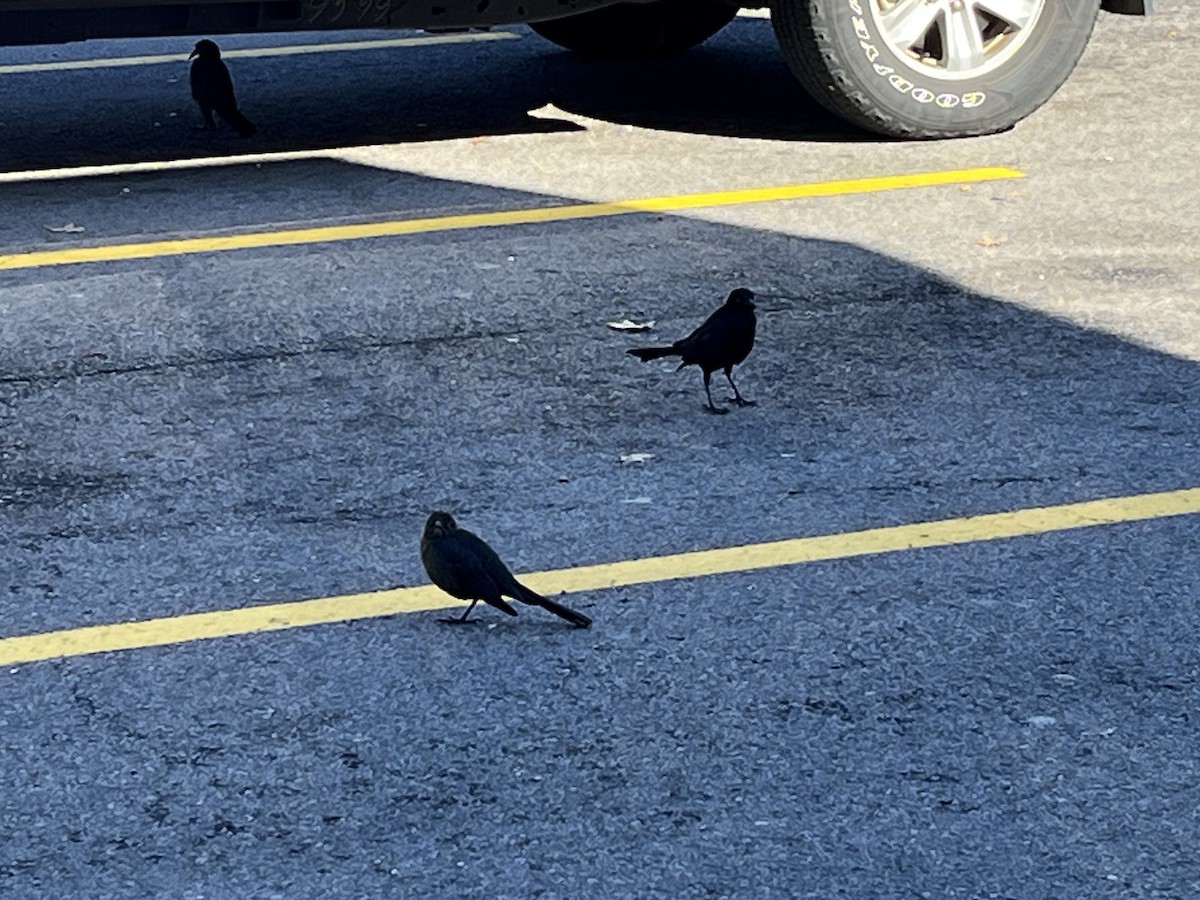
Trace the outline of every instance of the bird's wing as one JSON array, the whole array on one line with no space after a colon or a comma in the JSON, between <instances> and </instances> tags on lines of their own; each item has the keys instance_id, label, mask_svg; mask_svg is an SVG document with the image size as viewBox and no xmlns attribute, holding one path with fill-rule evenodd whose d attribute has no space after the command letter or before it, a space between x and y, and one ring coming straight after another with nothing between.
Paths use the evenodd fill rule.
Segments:
<instances>
[{"instance_id":1,"label":"bird's wing","mask_svg":"<svg viewBox=\"0 0 1200 900\"><path fill-rule=\"evenodd\" d=\"M479 598L516 616L515 610L502 599L502 595L516 597L509 587L516 582L509 570L490 545L473 533L460 528L452 536L452 549L456 565L469 583L479 594Z\"/></svg>"},{"instance_id":2,"label":"bird's wing","mask_svg":"<svg viewBox=\"0 0 1200 900\"><path fill-rule=\"evenodd\" d=\"M676 345L687 361L710 357L721 348L730 324L726 309L722 307L711 315L687 337L677 342Z\"/></svg>"},{"instance_id":3,"label":"bird's wing","mask_svg":"<svg viewBox=\"0 0 1200 900\"><path fill-rule=\"evenodd\" d=\"M475 599L488 600L493 597L499 597L501 590L500 586L488 571L476 547L460 532L436 539L430 549L434 557L439 586L459 599Z\"/></svg>"},{"instance_id":4,"label":"bird's wing","mask_svg":"<svg viewBox=\"0 0 1200 900\"><path fill-rule=\"evenodd\" d=\"M193 63L190 74L190 78L193 94L196 99L205 99L215 106L223 106L229 104L232 109L235 105L232 81L227 66L220 60L198 60Z\"/></svg>"}]
</instances>

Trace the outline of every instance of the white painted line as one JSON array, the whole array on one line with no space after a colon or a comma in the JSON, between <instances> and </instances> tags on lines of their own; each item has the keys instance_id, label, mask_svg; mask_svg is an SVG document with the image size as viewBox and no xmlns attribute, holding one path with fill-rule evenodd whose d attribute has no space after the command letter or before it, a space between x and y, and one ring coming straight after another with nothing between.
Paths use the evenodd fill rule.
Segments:
<instances>
[{"instance_id":1,"label":"white painted line","mask_svg":"<svg viewBox=\"0 0 1200 900\"><path fill-rule=\"evenodd\" d=\"M428 35L417 37L317 44L294 45L221 51L223 58L263 57L370 50L403 47L414 47L512 39L520 39L520 34L507 31L478 32ZM155 55L17 64L0 66L0 75L147 65L188 62L188 53Z\"/></svg>"},{"instance_id":2,"label":"white painted line","mask_svg":"<svg viewBox=\"0 0 1200 900\"><path fill-rule=\"evenodd\" d=\"M175 170L316 159L339 159L343 149L327 150L313 150L269 152L227 156L111 164L8 172L0 172L0 184L146 173ZM365 148L345 148L349 150L369 149Z\"/></svg>"}]
</instances>

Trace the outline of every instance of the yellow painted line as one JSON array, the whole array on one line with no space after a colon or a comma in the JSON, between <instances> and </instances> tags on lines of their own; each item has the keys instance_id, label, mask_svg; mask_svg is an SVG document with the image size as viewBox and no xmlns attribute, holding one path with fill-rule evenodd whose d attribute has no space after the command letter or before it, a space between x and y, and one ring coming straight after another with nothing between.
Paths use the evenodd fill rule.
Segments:
<instances>
[{"instance_id":1,"label":"yellow painted line","mask_svg":"<svg viewBox=\"0 0 1200 900\"><path fill-rule=\"evenodd\" d=\"M875 554L947 546L1200 513L1200 487L1181 490L1113 498L778 541L531 573L520 576L530 587L546 595L607 589L709 575L734 573ZM166 645L452 607L459 604L430 584L382 591L95 626L0 639L0 667L64 657Z\"/></svg>"},{"instance_id":2,"label":"yellow painted line","mask_svg":"<svg viewBox=\"0 0 1200 900\"><path fill-rule=\"evenodd\" d=\"M438 34L416 37L255 48L223 50L221 56L226 59L264 57L358 51L404 47L417 47L521 38L518 33L504 31ZM0 75L8 75L55 71L89 70L93 69L152 65L188 62L189 53L167 54L55 61L0 65Z\"/></svg>"},{"instance_id":3,"label":"yellow painted line","mask_svg":"<svg viewBox=\"0 0 1200 900\"><path fill-rule=\"evenodd\" d=\"M650 212L676 212L694 209L972 183L1023 178L1025 173L1006 167L979 168L674 195L458 215L335 225L132 243L74 247L0 255L0 270L135 259L355 240L478 228L552 222Z\"/></svg>"}]
</instances>

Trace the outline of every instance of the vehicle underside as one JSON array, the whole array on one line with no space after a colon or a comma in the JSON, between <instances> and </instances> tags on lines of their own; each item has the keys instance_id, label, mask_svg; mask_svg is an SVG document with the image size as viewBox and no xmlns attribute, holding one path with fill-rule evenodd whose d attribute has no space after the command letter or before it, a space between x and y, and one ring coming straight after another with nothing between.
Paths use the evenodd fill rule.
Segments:
<instances>
[{"instance_id":1,"label":"vehicle underside","mask_svg":"<svg viewBox=\"0 0 1200 900\"><path fill-rule=\"evenodd\" d=\"M243 32L375 28L444 28L477 27L539 21L575 15L613 4L614 0L409 0L267 0L263 2L177 2L165 0L140 5L119 0L0 0L0 44L54 43L112 37L218 34Z\"/></svg>"},{"instance_id":2,"label":"vehicle underside","mask_svg":"<svg viewBox=\"0 0 1200 900\"><path fill-rule=\"evenodd\" d=\"M772 30L791 70L808 93L830 111L854 125L892 138L941 138L989 134L1009 128L1043 104L1067 78L1085 48L1100 9L1130 14L1148 14L1151 0L507 0L275 0L208 2L181 0L0 0L0 44L62 43L92 39L377 28L459 29L526 23L550 42L589 58L647 58L680 52L703 43L732 21L739 6L771 7Z\"/></svg>"},{"instance_id":3,"label":"vehicle underside","mask_svg":"<svg viewBox=\"0 0 1200 900\"><path fill-rule=\"evenodd\" d=\"M260 2L190 2L186 0L157 0L148 4L119 0L0 0L0 44L54 43L116 37L216 34L247 32L347 28L449 28L478 27L558 19L613 5L620 0L264 0ZM1103 7L1113 12L1144 13L1146 0L1105 0ZM730 6L765 7L768 0L726 0ZM624 0L628 3L653 3L657 0Z\"/></svg>"}]
</instances>

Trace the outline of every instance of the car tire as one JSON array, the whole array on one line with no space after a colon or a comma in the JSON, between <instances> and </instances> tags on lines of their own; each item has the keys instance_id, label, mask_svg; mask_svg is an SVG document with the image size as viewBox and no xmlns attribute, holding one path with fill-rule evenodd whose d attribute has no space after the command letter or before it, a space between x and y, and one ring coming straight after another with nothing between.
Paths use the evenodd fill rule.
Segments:
<instances>
[{"instance_id":1,"label":"car tire","mask_svg":"<svg viewBox=\"0 0 1200 900\"><path fill-rule=\"evenodd\" d=\"M715 0L662 0L649 4L618 4L582 14L530 24L534 31L557 45L592 58L644 58L680 52L702 43L730 22L736 14L736 6Z\"/></svg>"},{"instance_id":2,"label":"car tire","mask_svg":"<svg viewBox=\"0 0 1200 900\"><path fill-rule=\"evenodd\" d=\"M890 137L941 138L980 135L1008 129L1046 102L1068 77L1085 48L1099 12L1101 0L896 0L773 0L772 20L781 51L801 84L822 106L855 125ZM1008 10L1009 20L993 14L991 9Z\"/></svg>"}]
</instances>

